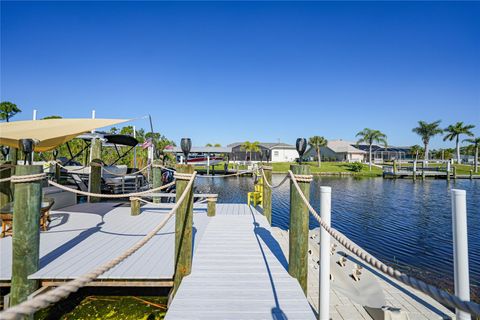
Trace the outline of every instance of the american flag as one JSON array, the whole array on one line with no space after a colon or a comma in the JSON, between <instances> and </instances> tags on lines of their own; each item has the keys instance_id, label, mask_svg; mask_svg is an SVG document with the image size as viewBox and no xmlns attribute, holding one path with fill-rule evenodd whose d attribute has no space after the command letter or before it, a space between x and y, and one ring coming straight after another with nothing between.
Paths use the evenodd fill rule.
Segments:
<instances>
[{"instance_id":1,"label":"american flag","mask_svg":"<svg viewBox=\"0 0 480 320\"><path fill-rule=\"evenodd\" d=\"M152 138L149 138L143 142L141 146L143 149L150 148L148 147L152 146Z\"/></svg>"}]
</instances>

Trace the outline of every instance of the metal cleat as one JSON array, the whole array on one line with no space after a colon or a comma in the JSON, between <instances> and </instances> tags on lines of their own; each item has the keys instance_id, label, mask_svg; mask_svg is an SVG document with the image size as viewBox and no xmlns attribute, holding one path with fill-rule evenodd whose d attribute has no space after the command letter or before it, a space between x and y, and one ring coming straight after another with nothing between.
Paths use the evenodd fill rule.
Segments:
<instances>
[{"instance_id":1,"label":"metal cleat","mask_svg":"<svg viewBox=\"0 0 480 320\"><path fill-rule=\"evenodd\" d=\"M341 257L337 262L337 264L341 266L341 267L345 267L347 261L346 257Z\"/></svg>"},{"instance_id":2,"label":"metal cleat","mask_svg":"<svg viewBox=\"0 0 480 320\"><path fill-rule=\"evenodd\" d=\"M362 273L362 267L356 264L354 264L354 267L352 271L351 277L356 281L360 281L360 276Z\"/></svg>"}]
</instances>

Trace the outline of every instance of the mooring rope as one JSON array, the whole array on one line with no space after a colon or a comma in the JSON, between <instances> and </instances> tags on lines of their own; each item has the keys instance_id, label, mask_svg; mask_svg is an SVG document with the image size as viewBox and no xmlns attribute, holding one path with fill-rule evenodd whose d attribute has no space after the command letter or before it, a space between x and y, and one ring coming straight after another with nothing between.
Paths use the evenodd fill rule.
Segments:
<instances>
[{"instance_id":1,"label":"mooring rope","mask_svg":"<svg viewBox=\"0 0 480 320\"><path fill-rule=\"evenodd\" d=\"M322 220L320 216L310 204L301 190L296 178L298 175L293 174L293 172L289 170L289 174L296 189L312 215L327 232L336 240L342 244L345 248L353 253L358 257L373 267L409 286L418 290L428 295L438 301L448 306L459 309L474 315L480 315L480 305L470 301L463 301L458 297L436 287L408 275L388 266L384 263L374 257L354 243L348 238L335 229L331 227Z\"/></svg>"},{"instance_id":2,"label":"mooring rope","mask_svg":"<svg viewBox=\"0 0 480 320\"><path fill-rule=\"evenodd\" d=\"M237 176L248 173L252 173L254 171L252 170L244 170L246 171L241 171L236 173L223 175L199 175L198 178L223 178Z\"/></svg>"},{"instance_id":3,"label":"mooring rope","mask_svg":"<svg viewBox=\"0 0 480 320\"><path fill-rule=\"evenodd\" d=\"M90 272L85 274L50 291L23 302L0 313L0 319L11 320L18 319L22 319L26 316L31 315L40 310L67 297L72 293L77 291L109 270L116 266L137 251L156 235L166 224L175 213L186 197L192 187L196 173L194 172L191 176L190 180L181 196L165 218L152 230L134 245L120 255Z\"/></svg>"},{"instance_id":4,"label":"mooring rope","mask_svg":"<svg viewBox=\"0 0 480 320\"><path fill-rule=\"evenodd\" d=\"M144 195L165 189L175 184L175 180L165 185L147 190L139 192L130 193L124 194L109 194L93 193L67 187L48 179L48 183L63 190L70 192L87 196L102 198L123 198Z\"/></svg>"},{"instance_id":5,"label":"mooring rope","mask_svg":"<svg viewBox=\"0 0 480 320\"><path fill-rule=\"evenodd\" d=\"M12 183L32 182L42 180L46 178L46 174L44 173L37 173L39 174L21 175L14 175L10 177L2 179L0 179L0 182L5 182L9 181Z\"/></svg>"},{"instance_id":6,"label":"mooring rope","mask_svg":"<svg viewBox=\"0 0 480 320\"><path fill-rule=\"evenodd\" d=\"M284 178L279 184L275 185L271 185L268 181L265 174L264 169L265 168L261 168L261 172L263 177L263 181L266 183L269 188L274 189L280 187L282 185L289 179L289 175L287 174Z\"/></svg>"}]
</instances>

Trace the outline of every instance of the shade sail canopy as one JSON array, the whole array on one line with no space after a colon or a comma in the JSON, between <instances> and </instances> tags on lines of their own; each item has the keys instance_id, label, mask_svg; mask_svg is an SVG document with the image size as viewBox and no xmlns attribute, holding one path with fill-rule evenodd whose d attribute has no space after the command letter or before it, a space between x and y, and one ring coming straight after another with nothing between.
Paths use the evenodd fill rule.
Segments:
<instances>
[{"instance_id":1,"label":"shade sail canopy","mask_svg":"<svg viewBox=\"0 0 480 320\"><path fill-rule=\"evenodd\" d=\"M109 126L128 121L130 119L48 119L44 120L17 121L0 124L0 144L18 148L20 139L31 139L36 140L35 151L40 152L52 150L81 134L87 132L100 128Z\"/></svg>"}]
</instances>

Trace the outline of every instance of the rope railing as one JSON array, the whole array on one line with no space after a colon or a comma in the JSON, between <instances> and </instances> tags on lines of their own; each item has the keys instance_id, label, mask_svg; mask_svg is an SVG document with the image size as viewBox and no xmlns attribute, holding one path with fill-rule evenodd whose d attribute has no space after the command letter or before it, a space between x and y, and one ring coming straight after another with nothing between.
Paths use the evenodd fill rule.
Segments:
<instances>
[{"instance_id":1,"label":"rope railing","mask_svg":"<svg viewBox=\"0 0 480 320\"><path fill-rule=\"evenodd\" d=\"M266 177L263 166L260 170L261 171L264 183L270 188L273 189L277 188L284 184L289 178L289 177L288 173L281 182L276 185L271 185Z\"/></svg>"},{"instance_id":2,"label":"rope railing","mask_svg":"<svg viewBox=\"0 0 480 320\"><path fill-rule=\"evenodd\" d=\"M134 245L120 255L104 264L89 272L50 291L23 302L0 313L0 319L9 320L22 319L26 316L32 315L37 311L42 309L67 297L72 293L77 291L109 270L113 268L137 251L149 241L162 229L175 213L186 197L192 187L196 173L194 172L190 177L189 182L184 191L174 206L163 220L145 236Z\"/></svg>"},{"instance_id":3,"label":"rope railing","mask_svg":"<svg viewBox=\"0 0 480 320\"><path fill-rule=\"evenodd\" d=\"M165 189L175 184L175 180L169 183L162 186L143 191L139 192L130 193L124 194L111 194L93 193L67 187L51 180L48 180L48 183L51 185L59 188L66 191L82 195L87 196L102 198L124 198L144 195Z\"/></svg>"},{"instance_id":4,"label":"rope railing","mask_svg":"<svg viewBox=\"0 0 480 320\"><path fill-rule=\"evenodd\" d=\"M306 197L303 193L298 183L298 175L294 175L292 171L289 170L289 175L291 180L303 201L308 208L313 217L318 221L321 227L325 230L336 240L340 243L348 250L373 267L388 275L393 277L403 283L428 295L438 301L450 307L456 308L474 315L480 315L480 305L474 302L461 300L460 298L436 287L415 278L407 275L387 265L374 257L357 245L347 237L335 229L331 227L321 219L320 215L316 211L310 204Z\"/></svg>"}]
</instances>

